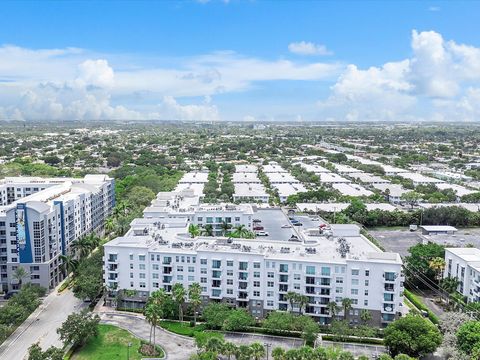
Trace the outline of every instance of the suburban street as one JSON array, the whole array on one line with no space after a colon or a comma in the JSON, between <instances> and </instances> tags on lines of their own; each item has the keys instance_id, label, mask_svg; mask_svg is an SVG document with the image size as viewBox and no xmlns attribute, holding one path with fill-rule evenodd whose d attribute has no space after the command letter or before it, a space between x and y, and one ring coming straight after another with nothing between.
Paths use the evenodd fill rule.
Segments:
<instances>
[{"instance_id":1,"label":"suburban street","mask_svg":"<svg viewBox=\"0 0 480 360\"><path fill-rule=\"evenodd\" d=\"M44 300L37 310L0 346L0 359L5 360L17 360L24 359L28 353L28 348L34 343L39 342L42 348L45 349L53 345L58 346L62 345L56 331L71 313L77 312L86 306L82 301L74 297L73 293L69 290L65 290L60 294L54 289Z\"/></svg>"}]
</instances>

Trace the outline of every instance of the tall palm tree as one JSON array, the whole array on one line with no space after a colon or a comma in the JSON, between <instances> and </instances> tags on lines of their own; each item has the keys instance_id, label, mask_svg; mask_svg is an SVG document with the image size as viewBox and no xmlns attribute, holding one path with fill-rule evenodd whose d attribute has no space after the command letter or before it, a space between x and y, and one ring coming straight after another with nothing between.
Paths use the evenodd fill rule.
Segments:
<instances>
[{"instance_id":1,"label":"tall palm tree","mask_svg":"<svg viewBox=\"0 0 480 360\"><path fill-rule=\"evenodd\" d=\"M302 314L302 310L307 306L309 302L309 298L308 296L299 294L297 298L298 306L299 306L299 310L300 314Z\"/></svg>"},{"instance_id":2,"label":"tall palm tree","mask_svg":"<svg viewBox=\"0 0 480 360\"><path fill-rule=\"evenodd\" d=\"M18 281L19 289L21 289L23 282L23 280L29 277L30 275L23 267L19 266L17 266L17 267L13 273L12 275L14 279L15 279Z\"/></svg>"},{"instance_id":3,"label":"tall palm tree","mask_svg":"<svg viewBox=\"0 0 480 360\"><path fill-rule=\"evenodd\" d=\"M62 262L62 267L66 273L71 273L73 274L76 270L79 264L78 260L77 260L72 256L64 255L60 255L60 257L59 257Z\"/></svg>"},{"instance_id":4,"label":"tall palm tree","mask_svg":"<svg viewBox=\"0 0 480 360\"><path fill-rule=\"evenodd\" d=\"M360 313L360 318L364 324L365 325L372 319L372 315L370 311L367 309L362 309Z\"/></svg>"},{"instance_id":5,"label":"tall palm tree","mask_svg":"<svg viewBox=\"0 0 480 360\"><path fill-rule=\"evenodd\" d=\"M291 311L292 312L293 312L294 306L297 301L298 297L298 295L297 293L292 291L288 291L286 295L285 293L285 299L290 303Z\"/></svg>"},{"instance_id":6,"label":"tall palm tree","mask_svg":"<svg viewBox=\"0 0 480 360\"><path fill-rule=\"evenodd\" d=\"M224 237L227 233L232 227L232 225L224 221L222 221L221 226L222 234Z\"/></svg>"},{"instance_id":7,"label":"tall palm tree","mask_svg":"<svg viewBox=\"0 0 480 360\"><path fill-rule=\"evenodd\" d=\"M179 320L183 322L183 306L185 302L186 294L186 293L185 289L181 283L175 283L172 288L172 296L173 300L177 303L179 311Z\"/></svg>"},{"instance_id":8,"label":"tall palm tree","mask_svg":"<svg viewBox=\"0 0 480 360\"><path fill-rule=\"evenodd\" d=\"M116 221L114 217L112 215L105 220L105 229L108 234L112 233L115 230L116 226Z\"/></svg>"},{"instance_id":9,"label":"tall palm tree","mask_svg":"<svg viewBox=\"0 0 480 360\"><path fill-rule=\"evenodd\" d=\"M230 342L225 342L222 349L221 353L226 356L227 356L228 360L232 359L231 358L231 356L235 355L238 350L237 346L234 343Z\"/></svg>"},{"instance_id":10,"label":"tall palm tree","mask_svg":"<svg viewBox=\"0 0 480 360\"><path fill-rule=\"evenodd\" d=\"M256 360L260 360L263 356L264 357L266 353L265 348L261 343L257 342L256 342L250 345L251 352L251 356Z\"/></svg>"},{"instance_id":11,"label":"tall palm tree","mask_svg":"<svg viewBox=\"0 0 480 360\"><path fill-rule=\"evenodd\" d=\"M248 231L248 230L244 224L240 224L234 228L235 233L241 238L247 235Z\"/></svg>"},{"instance_id":12,"label":"tall palm tree","mask_svg":"<svg viewBox=\"0 0 480 360\"><path fill-rule=\"evenodd\" d=\"M188 231L192 239L193 238L198 237L201 233L201 231L198 225L192 224L190 224L188 228Z\"/></svg>"},{"instance_id":13,"label":"tall palm tree","mask_svg":"<svg viewBox=\"0 0 480 360\"><path fill-rule=\"evenodd\" d=\"M216 337L211 337L213 338L208 339L205 345L205 351L210 352L219 353L221 352L224 345L224 341L220 338Z\"/></svg>"},{"instance_id":14,"label":"tall palm tree","mask_svg":"<svg viewBox=\"0 0 480 360\"><path fill-rule=\"evenodd\" d=\"M352 307L352 303L353 303L352 299L348 298L343 298L342 300L342 304L344 315L344 320L348 319L347 318L347 314L348 312Z\"/></svg>"},{"instance_id":15,"label":"tall palm tree","mask_svg":"<svg viewBox=\"0 0 480 360\"><path fill-rule=\"evenodd\" d=\"M152 331L153 333L153 352L156 353L156 327L158 323L162 317L162 307L158 304L153 301L148 303L145 307L144 313L146 320L151 324L150 333L150 340L149 342L152 346Z\"/></svg>"},{"instance_id":16,"label":"tall palm tree","mask_svg":"<svg viewBox=\"0 0 480 360\"><path fill-rule=\"evenodd\" d=\"M194 317L194 324L196 324L197 316L197 311L200 306L202 302L201 294L202 290L200 284L198 283L194 283L189 286L188 296L190 305L191 305L193 311Z\"/></svg>"},{"instance_id":17,"label":"tall palm tree","mask_svg":"<svg viewBox=\"0 0 480 360\"><path fill-rule=\"evenodd\" d=\"M444 269L446 264L444 259L440 257L436 257L432 259L431 259L429 263L429 267L435 272L435 278L437 281L437 282L441 279L442 273Z\"/></svg>"},{"instance_id":18,"label":"tall palm tree","mask_svg":"<svg viewBox=\"0 0 480 360\"><path fill-rule=\"evenodd\" d=\"M213 226L211 224L207 224L202 230L202 234L206 236L213 236Z\"/></svg>"},{"instance_id":19,"label":"tall palm tree","mask_svg":"<svg viewBox=\"0 0 480 360\"><path fill-rule=\"evenodd\" d=\"M327 304L327 307L332 318L332 320L334 319L339 310L339 307L335 301L332 301Z\"/></svg>"},{"instance_id":20,"label":"tall palm tree","mask_svg":"<svg viewBox=\"0 0 480 360\"><path fill-rule=\"evenodd\" d=\"M235 355L237 360L250 360L252 351L250 347L247 345L240 345L237 350L237 352Z\"/></svg>"}]
</instances>

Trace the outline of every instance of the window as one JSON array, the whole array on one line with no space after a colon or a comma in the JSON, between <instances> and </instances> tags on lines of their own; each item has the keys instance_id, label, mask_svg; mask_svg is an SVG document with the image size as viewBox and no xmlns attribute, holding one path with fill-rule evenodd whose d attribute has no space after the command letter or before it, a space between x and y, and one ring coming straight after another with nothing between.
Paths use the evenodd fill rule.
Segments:
<instances>
[{"instance_id":1,"label":"window","mask_svg":"<svg viewBox=\"0 0 480 360\"><path fill-rule=\"evenodd\" d=\"M351 294L354 295L358 295L358 289L351 289Z\"/></svg>"},{"instance_id":2,"label":"window","mask_svg":"<svg viewBox=\"0 0 480 360\"><path fill-rule=\"evenodd\" d=\"M139 278L141 279L145 279L146 277L145 273L139 273Z\"/></svg>"},{"instance_id":3,"label":"window","mask_svg":"<svg viewBox=\"0 0 480 360\"><path fill-rule=\"evenodd\" d=\"M368 300L364 300L364 306L368 306Z\"/></svg>"},{"instance_id":4,"label":"window","mask_svg":"<svg viewBox=\"0 0 480 360\"><path fill-rule=\"evenodd\" d=\"M267 275L268 278L274 278L274 273L272 272L268 272Z\"/></svg>"},{"instance_id":5,"label":"window","mask_svg":"<svg viewBox=\"0 0 480 360\"><path fill-rule=\"evenodd\" d=\"M324 276L330 276L330 267L322 267L321 270L321 275Z\"/></svg>"},{"instance_id":6,"label":"window","mask_svg":"<svg viewBox=\"0 0 480 360\"><path fill-rule=\"evenodd\" d=\"M152 266L153 270L159 270L159 265L157 264L153 264Z\"/></svg>"},{"instance_id":7,"label":"window","mask_svg":"<svg viewBox=\"0 0 480 360\"><path fill-rule=\"evenodd\" d=\"M351 281L352 285L358 286L359 284L359 279L352 279Z\"/></svg>"},{"instance_id":8,"label":"window","mask_svg":"<svg viewBox=\"0 0 480 360\"><path fill-rule=\"evenodd\" d=\"M253 291L253 296L258 297L260 296L260 291Z\"/></svg>"},{"instance_id":9,"label":"window","mask_svg":"<svg viewBox=\"0 0 480 360\"><path fill-rule=\"evenodd\" d=\"M271 300L267 300L267 306L272 307L274 306L274 302Z\"/></svg>"},{"instance_id":10,"label":"window","mask_svg":"<svg viewBox=\"0 0 480 360\"><path fill-rule=\"evenodd\" d=\"M203 277L200 279L201 284L202 283L207 283L207 278Z\"/></svg>"},{"instance_id":11,"label":"window","mask_svg":"<svg viewBox=\"0 0 480 360\"><path fill-rule=\"evenodd\" d=\"M233 285L233 279L227 279L227 285Z\"/></svg>"},{"instance_id":12,"label":"window","mask_svg":"<svg viewBox=\"0 0 480 360\"><path fill-rule=\"evenodd\" d=\"M294 273L294 280L301 280L301 274L296 273L295 275Z\"/></svg>"},{"instance_id":13,"label":"window","mask_svg":"<svg viewBox=\"0 0 480 360\"><path fill-rule=\"evenodd\" d=\"M129 257L130 260L133 260L133 254L130 254Z\"/></svg>"},{"instance_id":14,"label":"window","mask_svg":"<svg viewBox=\"0 0 480 360\"><path fill-rule=\"evenodd\" d=\"M208 269L204 268L199 269L201 270L201 274L207 274L207 270Z\"/></svg>"},{"instance_id":15,"label":"window","mask_svg":"<svg viewBox=\"0 0 480 360\"><path fill-rule=\"evenodd\" d=\"M183 266L177 266L177 271L179 272L183 272Z\"/></svg>"},{"instance_id":16,"label":"window","mask_svg":"<svg viewBox=\"0 0 480 360\"><path fill-rule=\"evenodd\" d=\"M227 294L229 295L233 295L233 289L227 289Z\"/></svg>"},{"instance_id":17,"label":"window","mask_svg":"<svg viewBox=\"0 0 480 360\"><path fill-rule=\"evenodd\" d=\"M139 261L145 261L146 256L144 255L139 255Z\"/></svg>"},{"instance_id":18,"label":"window","mask_svg":"<svg viewBox=\"0 0 480 360\"><path fill-rule=\"evenodd\" d=\"M254 287L260 287L260 282L258 281L254 281Z\"/></svg>"},{"instance_id":19,"label":"window","mask_svg":"<svg viewBox=\"0 0 480 360\"><path fill-rule=\"evenodd\" d=\"M365 276L368 277L369 275L369 270L365 270Z\"/></svg>"},{"instance_id":20,"label":"window","mask_svg":"<svg viewBox=\"0 0 480 360\"><path fill-rule=\"evenodd\" d=\"M343 288L336 287L338 288L335 289L337 294L339 294L343 293Z\"/></svg>"},{"instance_id":21,"label":"window","mask_svg":"<svg viewBox=\"0 0 480 360\"><path fill-rule=\"evenodd\" d=\"M269 281L268 283L267 281L267 287L274 287L274 282Z\"/></svg>"},{"instance_id":22,"label":"window","mask_svg":"<svg viewBox=\"0 0 480 360\"><path fill-rule=\"evenodd\" d=\"M273 297L274 296L274 292L272 291L267 291L267 297Z\"/></svg>"},{"instance_id":23,"label":"window","mask_svg":"<svg viewBox=\"0 0 480 360\"><path fill-rule=\"evenodd\" d=\"M352 269L351 274L354 276L358 276L359 274L359 269Z\"/></svg>"},{"instance_id":24,"label":"window","mask_svg":"<svg viewBox=\"0 0 480 360\"><path fill-rule=\"evenodd\" d=\"M369 286L369 280L365 280L365 286Z\"/></svg>"},{"instance_id":25,"label":"window","mask_svg":"<svg viewBox=\"0 0 480 360\"><path fill-rule=\"evenodd\" d=\"M200 262L202 265L206 265L207 263L207 259L201 259Z\"/></svg>"},{"instance_id":26,"label":"window","mask_svg":"<svg viewBox=\"0 0 480 360\"><path fill-rule=\"evenodd\" d=\"M221 261L219 260L212 260L212 268L217 269L219 269L221 266Z\"/></svg>"},{"instance_id":27,"label":"window","mask_svg":"<svg viewBox=\"0 0 480 360\"><path fill-rule=\"evenodd\" d=\"M306 274L311 275L315 275L315 267L313 266L307 266L306 269Z\"/></svg>"},{"instance_id":28,"label":"window","mask_svg":"<svg viewBox=\"0 0 480 360\"><path fill-rule=\"evenodd\" d=\"M280 266L279 271L282 272L286 272L284 273L288 272L288 264L280 264Z\"/></svg>"},{"instance_id":29,"label":"window","mask_svg":"<svg viewBox=\"0 0 480 360\"><path fill-rule=\"evenodd\" d=\"M227 260L227 267L233 267L234 262L231 260Z\"/></svg>"},{"instance_id":30,"label":"window","mask_svg":"<svg viewBox=\"0 0 480 360\"><path fill-rule=\"evenodd\" d=\"M227 270L227 276L233 276L233 270Z\"/></svg>"},{"instance_id":31,"label":"window","mask_svg":"<svg viewBox=\"0 0 480 360\"><path fill-rule=\"evenodd\" d=\"M369 295L369 291L367 290L365 290L364 293L365 296L368 296Z\"/></svg>"},{"instance_id":32,"label":"window","mask_svg":"<svg viewBox=\"0 0 480 360\"><path fill-rule=\"evenodd\" d=\"M254 278L260 278L260 272L254 272Z\"/></svg>"},{"instance_id":33,"label":"window","mask_svg":"<svg viewBox=\"0 0 480 360\"><path fill-rule=\"evenodd\" d=\"M190 275L188 277L188 281L194 281L194 276Z\"/></svg>"},{"instance_id":34,"label":"window","mask_svg":"<svg viewBox=\"0 0 480 360\"><path fill-rule=\"evenodd\" d=\"M188 272L192 273L195 272L195 268L191 266L188 267Z\"/></svg>"},{"instance_id":35,"label":"window","mask_svg":"<svg viewBox=\"0 0 480 360\"><path fill-rule=\"evenodd\" d=\"M183 275L177 275L177 280L182 281L183 281Z\"/></svg>"},{"instance_id":36,"label":"window","mask_svg":"<svg viewBox=\"0 0 480 360\"><path fill-rule=\"evenodd\" d=\"M140 288L145 288L146 287L146 283L144 282L140 282L139 285Z\"/></svg>"},{"instance_id":37,"label":"window","mask_svg":"<svg viewBox=\"0 0 480 360\"><path fill-rule=\"evenodd\" d=\"M152 276L153 279L158 279L159 278L159 274L157 273L153 273Z\"/></svg>"},{"instance_id":38,"label":"window","mask_svg":"<svg viewBox=\"0 0 480 360\"><path fill-rule=\"evenodd\" d=\"M255 269L260 269L260 263L258 262L254 262L254 264L253 264Z\"/></svg>"},{"instance_id":39,"label":"window","mask_svg":"<svg viewBox=\"0 0 480 360\"><path fill-rule=\"evenodd\" d=\"M139 264L139 269L141 270L145 270L145 264Z\"/></svg>"}]
</instances>

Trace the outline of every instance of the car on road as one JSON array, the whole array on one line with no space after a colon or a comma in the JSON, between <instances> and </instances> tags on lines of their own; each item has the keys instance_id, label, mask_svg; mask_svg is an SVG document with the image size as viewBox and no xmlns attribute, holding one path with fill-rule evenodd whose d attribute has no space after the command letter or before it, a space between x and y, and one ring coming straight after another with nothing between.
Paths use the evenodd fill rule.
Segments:
<instances>
[{"instance_id":1,"label":"car on road","mask_svg":"<svg viewBox=\"0 0 480 360\"><path fill-rule=\"evenodd\" d=\"M303 224L299 222L295 222L297 223L293 223L293 226L303 226Z\"/></svg>"},{"instance_id":2,"label":"car on road","mask_svg":"<svg viewBox=\"0 0 480 360\"><path fill-rule=\"evenodd\" d=\"M258 236L269 236L269 233L265 231L257 231L256 234Z\"/></svg>"},{"instance_id":3,"label":"car on road","mask_svg":"<svg viewBox=\"0 0 480 360\"><path fill-rule=\"evenodd\" d=\"M282 228L290 228L293 226L289 224L285 224L280 227Z\"/></svg>"},{"instance_id":4,"label":"car on road","mask_svg":"<svg viewBox=\"0 0 480 360\"><path fill-rule=\"evenodd\" d=\"M300 222L299 221L295 219L290 219L290 222L293 224Z\"/></svg>"},{"instance_id":5,"label":"car on road","mask_svg":"<svg viewBox=\"0 0 480 360\"><path fill-rule=\"evenodd\" d=\"M255 226L254 225L253 230L257 231L258 230L264 230L264 227L262 226Z\"/></svg>"}]
</instances>

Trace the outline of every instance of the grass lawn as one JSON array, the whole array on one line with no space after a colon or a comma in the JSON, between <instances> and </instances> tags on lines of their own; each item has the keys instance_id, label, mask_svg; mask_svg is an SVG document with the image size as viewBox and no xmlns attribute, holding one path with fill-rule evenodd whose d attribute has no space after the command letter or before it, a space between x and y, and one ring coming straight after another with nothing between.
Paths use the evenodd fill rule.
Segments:
<instances>
[{"instance_id":1,"label":"grass lawn","mask_svg":"<svg viewBox=\"0 0 480 360\"><path fill-rule=\"evenodd\" d=\"M132 343L129 354L129 359L134 360L139 360L146 357L142 355L138 352L141 344L140 340L127 331L112 325L99 324L99 336L88 341L87 344L73 354L71 358L73 360L96 360L127 359L128 343ZM162 353L157 357L163 357Z\"/></svg>"},{"instance_id":2,"label":"grass lawn","mask_svg":"<svg viewBox=\"0 0 480 360\"><path fill-rule=\"evenodd\" d=\"M181 335L192 337L194 336L196 332L201 332L205 330L205 326L201 324L194 327L191 327L189 323L185 322L181 323L182 322L168 321L161 321L160 326L165 329L174 333Z\"/></svg>"}]
</instances>

